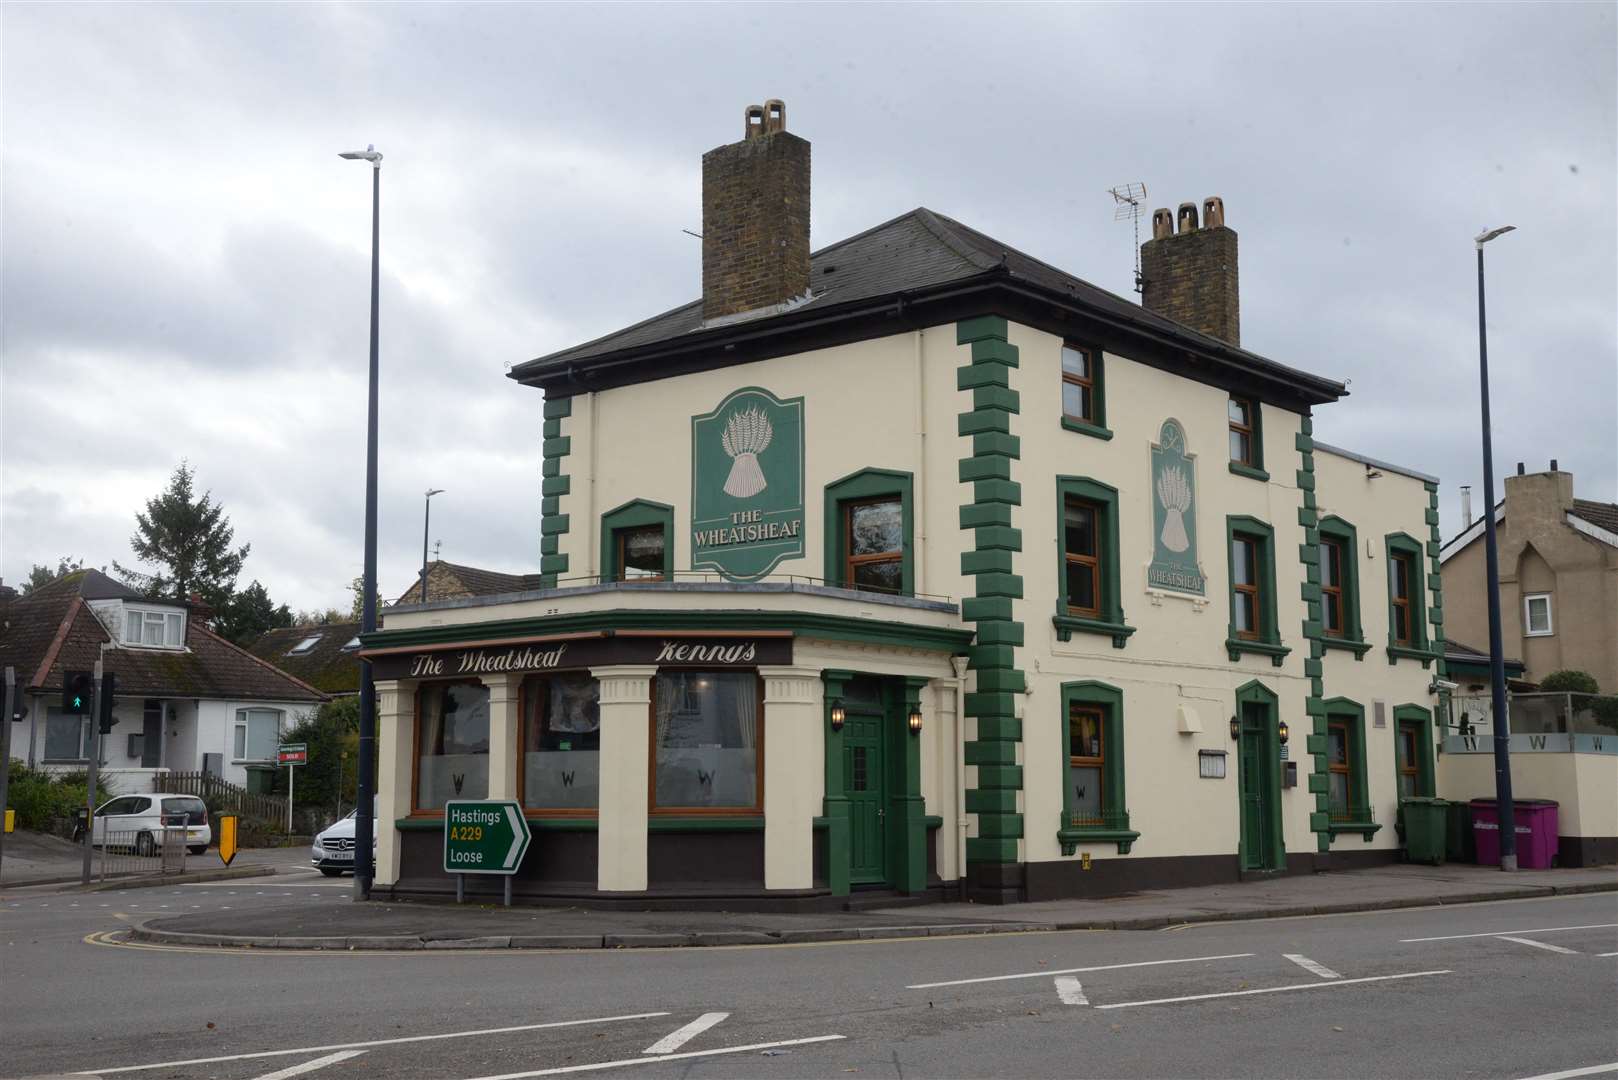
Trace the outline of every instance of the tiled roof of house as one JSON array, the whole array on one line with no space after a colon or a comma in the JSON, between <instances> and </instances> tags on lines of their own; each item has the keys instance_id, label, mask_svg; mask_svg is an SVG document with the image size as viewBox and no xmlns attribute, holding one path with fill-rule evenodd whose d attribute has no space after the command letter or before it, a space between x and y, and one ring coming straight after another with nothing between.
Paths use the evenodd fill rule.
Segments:
<instances>
[{"instance_id":1,"label":"tiled roof of house","mask_svg":"<svg viewBox=\"0 0 1618 1080\"><path fill-rule=\"evenodd\" d=\"M1445 639L1445 657L1448 662L1485 666L1490 663L1490 656L1488 652L1452 639ZM1506 657L1503 662L1508 671L1520 675L1524 669L1523 661L1514 658Z\"/></svg>"},{"instance_id":2,"label":"tiled roof of house","mask_svg":"<svg viewBox=\"0 0 1618 1080\"><path fill-rule=\"evenodd\" d=\"M1610 532L1618 534L1618 504L1581 499L1574 499L1572 515Z\"/></svg>"},{"instance_id":3,"label":"tiled roof of house","mask_svg":"<svg viewBox=\"0 0 1618 1080\"><path fill-rule=\"evenodd\" d=\"M435 560L428 566L428 602L472 596L488 596L535 590L542 587L539 574L513 574ZM420 573L416 580L395 602L399 604L412 604L420 602Z\"/></svg>"},{"instance_id":4,"label":"tiled roof of house","mask_svg":"<svg viewBox=\"0 0 1618 1080\"><path fill-rule=\"evenodd\" d=\"M60 689L64 669L92 669L98 657L105 659L105 669L117 675L119 694L132 696L318 702L325 697L320 691L266 663L206 629L201 618L188 617L185 651L121 647L79 594L82 578L72 583L53 582L24 597L0 599L0 664L16 667L19 685L38 690Z\"/></svg>"},{"instance_id":5,"label":"tiled roof of house","mask_svg":"<svg viewBox=\"0 0 1618 1080\"><path fill-rule=\"evenodd\" d=\"M252 654L328 694L341 695L358 693L360 678L360 664L357 653L357 639L361 623L356 620L270 630L248 647ZM301 649L311 638L314 644Z\"/></svg>"},{"instance_id":6,"label":"tiled roof of house","mask_svg":"<svg viewBox=\"0 0 1618 1080\"><path fill-rule=\"evenodd\" d=\"M749 326L830 312L842 306L995 278L1030 284L1094 314L1157 333L1188 348L1225 358L1250 372L1297 386L1319 401L1334 400L1348 391L1338 382L1293 369L1211 337L1060 270L1005 243L926 208L919 208L811 254L811 300L745 323ZM520 381L541 380L554 371L587 368L627 350L682 339L713 328L704 324L700 299L594 340L520 364L509 374Z\"/></svg>"}]
</instances>

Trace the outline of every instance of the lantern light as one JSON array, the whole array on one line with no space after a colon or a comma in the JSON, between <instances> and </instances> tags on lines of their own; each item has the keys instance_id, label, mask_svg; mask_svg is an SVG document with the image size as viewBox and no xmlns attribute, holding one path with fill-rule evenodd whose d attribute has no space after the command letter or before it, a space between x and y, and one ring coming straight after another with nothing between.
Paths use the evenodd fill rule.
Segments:
<instances>
[{"instance_id":1,"label":"lantern light","mask_svg":"<svg viewBox=\"0 0 1618 1080\"><path fill-rule=\"evenodd\" d=\"M846 719L846 710L841 700L837 699L832 702L830 709L830 722L833 732L840 732L844 726Z\"/></svg>"},{"instance_id":2,"label":"lantern light","mask_svg":"<svg viewBox=\"0 0 1618 1080\"><path fill-rule=\"evenodd\" d=\"M1278 727L1278 735L1280 744L1284 746L1287 745L1289 737L1289 726L1285 720L1280 720Z\"/></svg>"},{"instance_id":3,"label":"lantern light","mask_svg":"<svg viewBox=\"0 0 1618 1080\"><path fill-rule=\"evenodd\" d=\"M913 735L921 733L923 722L923 716L918 704L912 707L908 716L908 724L909 730Z\"/></svg>"},{"instance_id":4,"label":"lantern light","mask_svg":"<svg viewBox=\"0 0 1618 1080\"><path fill-rule=\"evenodd\" d=\"M1240 722L1236 716L1231 716L1229 724L1230 736L1233 741L1239 740L1240 734Z\"/></svg>"}]
</instances>

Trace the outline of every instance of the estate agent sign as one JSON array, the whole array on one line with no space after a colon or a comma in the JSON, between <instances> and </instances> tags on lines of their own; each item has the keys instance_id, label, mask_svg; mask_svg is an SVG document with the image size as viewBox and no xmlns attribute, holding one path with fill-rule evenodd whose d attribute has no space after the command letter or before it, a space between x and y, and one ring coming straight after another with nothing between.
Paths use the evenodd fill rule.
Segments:
<instances>
[{"instance_id":1,"label":"estate agent sign","mask_svg":"<svg viewBox=\"0 0 1618 1080\"><path fill-rule=\"evenodd\" d=\"M1153 512L1153 556L1148 568L1147 581L1149 587L1201 596L1205 594L1205 578L1199 567L1196 526L1196 487L1195 456L1187 453L1185 432L1179 422L1171 418L1162 423L1158 443L1152 445L1150 474Z\"/></svg>"},{"instance_id":2,"label":"estate agent sign","mask_svg":"<svg viewBox=\"0 0 1618 1080\"><path fill-rule=\"evenodd\" d=\"M692 567L716 569L730 580L749 581L764 577L782 560L804 556L804 398L781 400L762 388L744 388L726 397L715 410L692 418Z\"/></svg>"}]
</instances>

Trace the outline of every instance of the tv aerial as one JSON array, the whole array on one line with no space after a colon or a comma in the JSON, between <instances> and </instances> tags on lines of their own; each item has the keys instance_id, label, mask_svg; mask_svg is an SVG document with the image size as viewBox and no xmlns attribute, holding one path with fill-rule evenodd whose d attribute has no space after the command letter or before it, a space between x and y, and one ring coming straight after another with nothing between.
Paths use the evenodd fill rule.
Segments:
<instances>
[{"instance_id":1,"label":"tv aerial","mask_svg":"<svg viewBox=\"0 0 1618 1080\"><path fill-rule=\"evenodd\" d=\"M1134 236L1134 269L1135 291L1140 294L1143 290L1143 279L1141 271L1140 254L1139 222L1143 213L1147 191L1144 182L1132 182L1110 188L1109 192L1115 200L1115 221L1132 221Z\"/></svg>"}]
</instances>

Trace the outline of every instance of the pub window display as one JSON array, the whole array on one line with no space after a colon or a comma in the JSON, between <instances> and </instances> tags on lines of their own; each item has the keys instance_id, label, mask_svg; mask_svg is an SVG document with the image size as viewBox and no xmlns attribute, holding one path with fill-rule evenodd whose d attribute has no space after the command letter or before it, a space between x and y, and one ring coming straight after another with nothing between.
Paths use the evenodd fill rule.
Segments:
<instances>
[{"instance_id":1,"label":"pub window display","mask_svg":"<svg viewBox=\"0 0 1618 1080\"><path fill-rule=\"evenodd\" d=\"M522 689L523 727L523 805L531 810L595 811L599 803L600 767L600 733L599 682L583 672L525 679Z\"/></svg>"},{"instance_id":2,"label":"pub window display","mask_svg":"<svg viewBox=\"0 0 1618 1080\"><path fill-rule=\"evenodd\" d=\"M725 809L756 810L760 807L759 773L760 713L758 676L750 672L679 671L659 674L656 679L653 749L655 768L653 807L658 810Z\"/></svg>"},{"instance_id":3,"label":"pub window display","mask_svg":"<svg viewBox=\"0 0 1618 1080\"><path fill-rule=\"evenodd\" d=\"M439 812L450 799L484 799L488 797L489 759L489 695L487 687L477 683L442 683L423 686L418 698L418 760L416 809Z\"/></svg>"}]
</instances>

